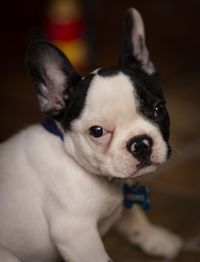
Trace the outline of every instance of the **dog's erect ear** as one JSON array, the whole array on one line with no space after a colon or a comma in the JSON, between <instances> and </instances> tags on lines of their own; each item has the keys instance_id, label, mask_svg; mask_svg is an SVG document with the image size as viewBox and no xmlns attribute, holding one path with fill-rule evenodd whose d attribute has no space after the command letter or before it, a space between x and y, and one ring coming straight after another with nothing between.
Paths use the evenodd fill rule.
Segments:
<instances>
[{"instance_id":1,"label":"dog's erect ear","mask_svg":"<svg viewBox=\"0 0 200 262\"><path fill-rule=\"evenodd\" d=\"M154 74L156 72L155 68L153 64L150 60L148 49L147 49L145 41L145 33L144 26L142 18L140 14L136 9L132 8L127 11L124 22L124 36L122 50L120 58L120 65L125 66L130 66L136 64L136 63L140 65L143 71L150 75Z\"/></svg>"},{"instance_id":2,"label":"dog's erect ear","mask_svg":"<svg viewBox=\"0 0 200 262\"><path fill-rule=\"evenodd\" d=\"M37 90L39 103L41 110L49 116L57 116L61 112L62 112L68 99L67 94L67 89L71 87L75 82L80 80L80 76L74 69L69 61L61 51L54 46L44 41L36 41L28 48L26 61L29 73L34 84Z\"/></svg>"}]
</instances>

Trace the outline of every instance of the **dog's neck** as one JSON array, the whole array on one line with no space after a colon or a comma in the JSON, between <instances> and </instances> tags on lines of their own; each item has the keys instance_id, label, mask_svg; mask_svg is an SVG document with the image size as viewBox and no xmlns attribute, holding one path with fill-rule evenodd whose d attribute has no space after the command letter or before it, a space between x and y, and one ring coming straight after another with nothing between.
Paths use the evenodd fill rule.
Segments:
<instances>
[{"instance_id":1,"label":"dog's neck","mask_svg":"<svg viewBox=\"0 0 200 262\"><path fill-rule=\"evenodd\" d=\"M46 118L43 122L42 125L46 130L54 135L59 137L63 142L64 138L64 137L62 132L58 126L57 125L55 121L50 118Z\"/></svg>"}]
</instances>

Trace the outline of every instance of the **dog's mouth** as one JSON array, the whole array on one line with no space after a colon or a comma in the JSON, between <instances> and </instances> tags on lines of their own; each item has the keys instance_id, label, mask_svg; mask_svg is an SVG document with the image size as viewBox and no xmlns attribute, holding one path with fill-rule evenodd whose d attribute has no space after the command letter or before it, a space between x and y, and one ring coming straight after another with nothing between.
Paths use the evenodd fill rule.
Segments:
<instances>
[{"instance_id":1,"label":"dog's mouth","mask_svg":"<svg viewBox=\"0 0 200 262\"><path fill-rule=\"evenodd\" d=\"M136 167L138 168L136 169L141 169L145 167L147 167L153 165L153 164L151 160L142 160L144 161L140 161L139 165L138 163Z\"/></svg>"},{"instance_id":2,"label":"dog's mouth","mask_svg":"<svg viewBox=\"0 0 200 262\"><path fill-rule=\"evenodd\" d=\"M158 167L162 163L158 163L150 161L144 161L140 162L137 166L137 170L131 175L131 178L136 179L140 177L142 177L149 174L150 173L154 172Z\"/></svg>"}]
</instances>

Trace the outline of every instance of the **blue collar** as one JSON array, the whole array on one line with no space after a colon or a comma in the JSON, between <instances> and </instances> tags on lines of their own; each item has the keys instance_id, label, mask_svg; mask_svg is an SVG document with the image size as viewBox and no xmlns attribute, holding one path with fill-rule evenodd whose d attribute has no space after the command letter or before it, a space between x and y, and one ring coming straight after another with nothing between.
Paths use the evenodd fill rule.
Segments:
<instances>
[{"instance_id":1,"label":"blue collar","mask_svg":"<svg viewBox=\"0 0 200 262\"><path fill-rule=\"evenodd\" d=\"M149 192L148 188L144 187L145 186L130 187L129 185L125 184L124 183L123 189L124 203L123 201L124 207L129 209L132 208L133 205L136 204L140 205L143 209L149 209L151 204L150 201ZM61 131L56 124L55 121L49 118L47 118L42 124L42 125L47 131L56 136L60 137L60 138L63 142L64 138L63 135Z\"/></svg>"},{"instance_id":2,"label":"blue collar","mask_svg":"<svg viewBox=\"0 0 200 262\"><path fill-rule=\"evenodd\" d=\"M54 120L53 120L49 118L47 118L47 120L46 118L42 124L43 127L49 132L59 137L60 137L60 138L63 142L64 138L63 135L59 128L57 126Z\"/></svg>"}]
</instances>

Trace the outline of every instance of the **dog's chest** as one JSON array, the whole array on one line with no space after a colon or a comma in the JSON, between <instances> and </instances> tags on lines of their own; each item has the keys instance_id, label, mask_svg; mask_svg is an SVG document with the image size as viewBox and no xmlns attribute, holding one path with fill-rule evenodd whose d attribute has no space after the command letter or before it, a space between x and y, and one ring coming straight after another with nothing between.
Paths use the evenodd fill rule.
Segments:
<instances>
[{"instance_id":1,"label":"dog's chest","mask_svg":"<svg viewBox=\"0 0 200 262\"><path fill-rule=\"evenodd\" d=\"M96 219L99 229L100 234L103 235L108 231L113 224L117 221L121 214L123 206L123 195L122 188L120 185L112 184L112 182L104 181L98 181L96 185L94 187L94 194L90 195L90 198L89 203L92 205L88 208L91 212L91 216L92 214Z\"/></svg>"},{"instance_id":2,"label":"dog's chest","mask_svg":"<svg viewBox=\"0 0 200 262\"><path fill-rule=\"evenodd\" d=\"M101 235L104 235L113 225L119 218L121 215L123 207L123 200L122 189L119 185L119 187L108 189L106 193L102 194L102 198L100 202L99 203L99 214L98 221L99 231Z\"/></svg>"},{"instance_id":3,"label":"dog's chest","mask_svg":"<svg viewBox=\"0 0 200 262\"><path fill-rule=\"evenodd\" d=\"M103 217L103 219L110 216L116 212L118 212L119 209L121 209L123 200L123 194L121 186L109 183L108 184L108 185L103 184L102 188L100 187L99 197L98 201L99 209L100 213L99 213L101 220Z\"/></svg>"},{"instance_id":4,"label":"dog's chest","mask_svg":"<svg viewBox=\"0 0 200 262\"><path fill-rule=\"evenodd\" d=\"M102 220L110 216L116 212L122 207L123 199L123 193L121 185L116 185L115 183L107 181L107 179L89 174L84 174L84 177L80 178L78 184L76 183L72 193L75 203L77 203L80 213L86 213L91 215L95 217L97 221Z\"/></svg>"},{"instance_id":5,"label":"dog's chest","mask_svg":"<svg viewBox=\"0 0 200 262\"><path fill-rule=\"evenodd\" d=\"M48 176L44 176L46 187L48 188L47 207L51 213L56 214L55 210L61 210L65 212L66 217L77 217L77 215L87 221L90 219L94 220L98 223L118 212L122 209L123 197L123 186L107 180L107 178L88 173L85 169L81 168L73 159L60 156L59 159L59 165L61 164L60 169L51 167L51 174L48 173Z\"/></svg>"}]
</instances>

